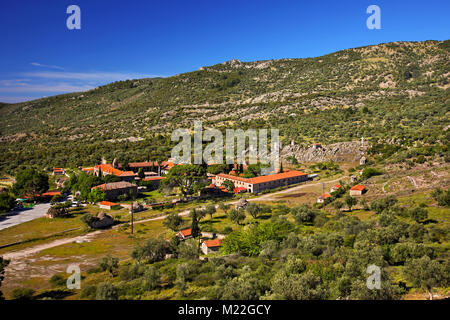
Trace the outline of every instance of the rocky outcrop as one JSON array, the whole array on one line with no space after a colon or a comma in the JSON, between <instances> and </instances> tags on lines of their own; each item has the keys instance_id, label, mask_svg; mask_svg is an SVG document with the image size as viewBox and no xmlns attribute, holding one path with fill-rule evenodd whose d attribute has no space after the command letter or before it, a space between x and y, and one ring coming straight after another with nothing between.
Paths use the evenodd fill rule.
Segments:
<instances>
[{"instance_id":1,"label":"rocky outcrop","mask_svg":"<svg viewBox=\"0 0 450 320\"><path fill-rule=\"evenodd\" d=\"M104 213L105 212L100 212L97 217L93 218L89 224L91 228L97 229L102 228L106 228L114 224L114 219L113 217L109 215Z\"/></svg>"},{"instance_id":2,"label":"rocky outcrop","mask_svg":"<svg viewBox=\"0 0 450 320\"><path fill-rule=\"evenodd\" d=\"M369 145L367 142L361 143L361 141L353 141L349 142L343 142L327 145L314 144L308 147L303 147L292 143L289 145L283 147L280 152L280 158L285 161L290 157L295 157L299 163L305 163L313 162L334 161L338 162L347 161L359 161L367 151Z\"/></svg>"},{"instance_id":3,"label":"rocky outcrop","mask_svg":"<svg viewBox=\"0 0 450 320\"><path fill-rule=\"evenodd\" d=\"M235 208L236 210L245 208L248 203L248 201L244 198L242 198L236 203Z\"/></svg>"}]
</instances>

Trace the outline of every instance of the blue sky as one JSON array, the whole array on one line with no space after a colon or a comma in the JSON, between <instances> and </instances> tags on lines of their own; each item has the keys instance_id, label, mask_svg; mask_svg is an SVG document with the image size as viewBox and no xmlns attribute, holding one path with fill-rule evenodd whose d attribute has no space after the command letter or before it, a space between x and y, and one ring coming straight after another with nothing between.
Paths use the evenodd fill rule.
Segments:
<instances>
[{"instance_id":1,"label":"blue sky","mask_svg":"<svg viewBox=\"0 0 450 320\"><path fill-rule=\"evenodd\" d=\"M168 76L195 70L202 66L211 65L236 58L245 61L286 58L314 57L343 49L393 41L449 40L450 22L450 1L423 0L373 1L344 0L338 1L236 0L185 0L181 1L93 0L17 0L0 2L0 102L17 102L69 92L87 90L97 86L119 80L157 76ZM367 15L366 8L373 3L381 8L381 30L369 30L366 26ZM81 30L70 30L66 27L67 7L74 4L81 8Z\"/></svg>"}]
</instances>

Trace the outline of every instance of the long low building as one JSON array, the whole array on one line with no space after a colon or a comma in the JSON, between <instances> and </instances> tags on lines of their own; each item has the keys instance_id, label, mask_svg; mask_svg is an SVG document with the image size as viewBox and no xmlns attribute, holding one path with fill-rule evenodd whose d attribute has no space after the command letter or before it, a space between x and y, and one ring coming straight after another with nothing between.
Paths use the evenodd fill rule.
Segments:
<instances>
[{"instance_id":1,"label":"long low building","mask_svg":"<svg viewBox=\"0 0 450 320\"><path fill-rule=\"evenodd\" d=\"M100 189L104 191L108 200L113 200L117 199L118 196L122 195L133 196L137 196L138 189L137 185L124 181L108 183L93 187L91 190L98 189Z\"/></svg>"},{"instance_id":2,"label":"long low building","mask_svg":"<svg viewBox=\"0 0 450 320\"><path fill-rule=\"evenodd\" d=\"M256 193L260 192L264 190L271 189L307 181L308 179L308 175L300 171L293 170L280 173L263 176L252 178L245 178L227 174L217 174L215 177L215 184L221 187L224 181L229 180L233 182L236 188L246 188L248 192Z\"/></svg>"}]
</instances>

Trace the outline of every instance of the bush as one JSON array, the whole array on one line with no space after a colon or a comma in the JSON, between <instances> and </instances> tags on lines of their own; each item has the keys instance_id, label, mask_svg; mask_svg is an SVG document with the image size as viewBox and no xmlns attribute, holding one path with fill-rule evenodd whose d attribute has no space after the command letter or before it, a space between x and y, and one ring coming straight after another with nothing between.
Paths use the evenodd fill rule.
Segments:
<instances>
[{"instance_id":1,"label":"bush","mask_svg":"<svg viewBox=\"0 0 450 320\"><path fill-rule=\"evenodd\" d=\"M90 286L83 287L80 294L80 297L86 299L93 300L96 298L97 292L97 287L94 285L88 285Z\"/></svg>"},{"instance_id":2,"label":"bush","mask_svg":"<svg viewBox=\"0 0 450 320\"><path fill-rule=\"evenodd\" d=\"M444 191L439 188L438 188L434 190L432 194L433 198L437 201L439 206L450 206L450 189Z\"/></svg>"},{"instance_id":3,"label":"bush","mask_svg":"<svg viewBox=\"0 0 450 320\"><path fill-rule=\"evenodd\" d=\"M99 300L117 300L118 298L118 291L116 286L110 283L104 282L105 283L100 283L96 291L96 299Z\"/></svg>"},{"instance_id":4,"label":"bush","mask_svg":"<svg viewBox=\"0 0 450 320\"><path fill-rule=\"evenodd\" d=\"M51 285L56 287L59 286L65 286L67 281L63 276L59 274L56 274L52 276L49 281Z\"/></svg>"},{"instance_id":5,"label":"bush","mask_svg":"<svg viewBox=\"0 0 450 320\"><path fill-rule=\"evenodd\" d=\"M18 288L13 290L12 295L13 299L20 300L31 300L33 297L35 291L33 289L29 288Z\"/></svg>"},{"instance_id":6,"label":"bush","mask_svg":"<svg viewBox=\"0 0 450 320\"><path fill-rule=\"evenodd\" d=\"M373 176L380 175L382 174L382 171L379 170L374 168L365 168L362 173L361 177L364 179L367 179Z\"/></svg>"}]
</instances>

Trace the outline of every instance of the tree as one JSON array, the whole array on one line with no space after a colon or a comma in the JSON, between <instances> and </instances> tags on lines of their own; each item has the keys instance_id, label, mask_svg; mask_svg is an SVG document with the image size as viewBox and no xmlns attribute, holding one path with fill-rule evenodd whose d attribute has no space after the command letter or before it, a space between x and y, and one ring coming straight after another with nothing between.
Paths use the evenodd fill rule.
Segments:
<instances>
[{"instance_id":1,"label":"tree","mask_svg":"<svg viewBox=\"0 0 450 320\"><path fill-rule=\"evenodd\" d=\"M433 198L437 201L439 206L450 206L450 189L448 189L444 191L442 189L438 188L432 192L432 194Z\"/></svg>"},{"instance_id":2,"label":"tree","mask_svg":"<svg viewBox=\"0 0 450 320\"><path fill-rule=\"evenodd\" d=\"M94 189L89 193L88 197L88 201L92 203L95 203L100 202L106 200L106 194L103 190L99 189Z\"/></svg>"},{"instance_id":3,"label":"tree","mask_svg":"<svg viewBox=\"0 0 450 320\"><path fill-rule=\"evenodd\" d=\"M352 212L352 207L356 205L358 202L359 201L355 198L349 195L346 195L345 199L344 197L344 200L350 212L351 210Z\"/></svg>"},{"instance_id":4,"label":"tree","mask_svg":"<svg viewBox=\"0 0 450 320\"><path fill-rule=\"evenodd\" d=\"M80 220L88 227L90 228L90 225L94 218L91 213L87 213L82 216L81 216Z\"/></svg>"},{"instance_id":5,"label":"tree","mask_svg":"<svg viewBox=\"0 0 450 320\"><path fill-rule=\"evenodd\" d=\"M232 193L235 188L235 183L234 185L233 181L229 180L225 180L222 184L222 186L226 188L229 193Z\"/></svg>"},{"instance_id":6,"label":"tree","mask_svg":"<svg viewBox=\"0 0 450 320\"><path fill-rule=\"evenodd\" d=\"M221 173L226 172L226 171L228 167L226 164L214 164L207 167L207 173L213 174L215 175Z\"/></svg>"},{"instance_id":7,"label":"tree","mask_svg":"<svg viewBox=\"0 0 450 320\"><path fill-rule=\"evenodd\" d=\"M97 288L96 299L99 300L117 300L118 298L118 291L117 287L113 284L106 282L102 282Z\"/></svg>"},{"instance_id":8,"label":"tree","mask_svg":"<svg viewBox=\"0 0 450 320\"><path fill-rule=\"evenodd\" d=\"M238 225L240 225L240 222L244 220L245 218L245 214L243 210L241 209L239 210L235 209L231 209L227 214L227 215L230 220L230 221L234 222Z\"/></svg>"},{"instance_id":9,"label":"tree","mask_svg":"<svg viewBox=\"0 0 450 320\"><path fill-rule=\"evenodd\" d=\"M185 296L186 284L186 278L188 273L188 269L185 263L178 265L176 271L176 277L175 286L179 295L179 296L183 297Z\"/></svg>"},{"instance_id":10,"label":"tree","mask_svg":"<svg viewBox=\"0 0 450 320\"><path fill-rule=\"evenodd\" d=\"M138 171L137 176L138 174L138 176L141 180L145 178L145 174L143 168L139 168Z\"/></svg>"},{"instance_id":11,"label":"tree","mask_svg":"<svg viewBox=\"0 0 450 320\"><path fill-rule=\"evenodd\" d=\"M226 212L229 208L230 206L224 203L225 202L220 202L219 205L219 209L225 212L226 214Z\"/></svg>"},{"instance_id":12,"label":"tree","mask_svg":"<svg viewBox=\"0 0 450 320\"><path fill-rule=\"evenodd\" d=\"M15 288L12 293L13 299L18 300L30 300L32 299L35 292L33 289L29 288Z\"/></svg>"},{"instance_id":13,"label":"tree","mask_svg":"<svg viewBox=\"0 0 450 320\"><path fill-rule=\"evenodd\" d=\"M79 191L80 193L79 199L87 201L92 187L99 185L103 182L102 179L94 175L90 175L83 172L78 175L73 174L69 181L69 185L73 193Z\"/></svg>"},{"instance_id":14,"label":"tree","mask_svg":"<svg viewBox=\"0 0 450 320\"><path fill-rule=\"evenodd\" d=\"M198 247L198 243L194 240L193 239L189 239L179 243L179 244L177 248L177 254L179 258L186 259L198 259L199 253Z\"/></svg>"},{"instance_id":15,"label":"tree","mask_svg":"<svg viewBox=\"0 0 450 320\"><path fill-rule=\"evenodd\" d=\"M165 256L167 243L164 239L158 239L150 238L145 242L143 246L139 245L132 251L131 256L139 263L143 261L148 263L152 263L163 260Z\"/></svg>"},{"instance_id":16,"label":"tree","mask_svg":"<svg viewBox=\"0 0 450 320\"><path fill-rule=\"evenodd\" d=\"M381 214L384 211L388 210L393 207L398 201L396 197L392 195L391 195L381 199L373 201L371 204L371 209L377 213L377 214Z\"/></svg>"},{"instance_id":17,"label":"tree","mask_svg":"<svg viewBox=\"0 0 450 320\"><path fill-rule=\"evenodd\" d=\"M315 221L314 220L318 213L318 211L305 204L304 204L292 208L291 212L294 218L297 222L297 223L304 224L311 224Z\"/></svg>"},{"instance_id":18,"label":"tree","mask_svg":"<svg viewBox=\"0 0 450 320\"><path fill-rule=\"evenodd\" d=\"M68 215L69 213L67 209L68 208L67 205L63 204L58 204L50 207L47 212L47 215L54 218L64 217Z\"/></svg>"},{"instance_id":19,"label":"tree","mask_svg":"<svg viewBox=\"0 0 450 320\"><path fill-rule=\"evenodd\" d=\"M107 271L111 276L112 278L115 274L116 275L118 268L118 258L115 258L108 255L109 256L104 257L102 261L100 262L99 266L102 271Z\"/></svg>"},{"instance_id":20,"label":"tree","mask_svg":"<svg viewBox=\"0 0 450 320\"><path fill-rule=\"evenodd\" d=\"M299 274L297 273L289 274L283 270L276 274L272 282L272 291L279 297L283 299L294 300L309 300L326 299L328 295L327 287L322 283L322 279L311 271L309 271Z\"/></svg>"},{"instance_id":21,"label":"tree","mask_svg":"<svg viewBox=\"0 0 450 320\"><path fill-rule=\"evenodd\" d=\"M425 208L421 207L417 207L410 210L409 209L409 214L412 219L419 223L425 221L428 217L428 212Z\"/></svg>"},{"instance_id":22,"label":"tree","mask_svg":"<svg viewBox=\"0 0 450 320\"><path fill-rule=\"evenodd\" d=\"M13 186L13 194L21 196L27 196L34 197L38 194L46 192L49 188L48 176L45 172L38 171L32 168L27 168L17 174L16 178L16 182Z\"/></svg>"},{"instance_id":23,"label":"tree","mask_svg":"<svg viewBox=\"0 0 450 320\"><path fill-rule=\"evenodd\" d=\"M344 205L344 203L342 201L338 200L337 200L333 202L332 205L337 211L339 213L341 209Z\"/></svg>"},{"instance_id":24,"label":"tree","mask_svg":"<svg viewBox=\"0 0 450 320\"><path fill-rule=\"evenodd\" d=\"M146 290L153 290L158 287L159 283L160 285L160 280L161 276L158 269L152 266L149 266L145 271L143 276L144 280L144 286Z\"/></svg>"},{"instance_id":25,"label":"tree","mask_svg":"<svg viewBox=\"0 0 450 320\"><path fill-rule=\"evenodd\" d=\"M200 181L206 178L206 172L205 168L199 165L185 164L187 165L177 165L171 168L162 183L163 187L165 185L172 187L178 187L183 196L184 197L195 192L201 185Z\"/></svg>"},{"instance_id":26,"label":"tree","mask_svg":"<svg viewBox=\"0 0 450 320\"><path fill-rule=\"evenodd\" d=\"M4 193L0 193L0 213L5 213L10 211L16 206L16 202L15 198L8 193L6 192L2 192Z\"/></svg>"},{"instance_id":27,"label":"tree","mask_svg":"<svg viewBox=\"0 0 450 320\"><path fill-rule=\"evenodd\" d=\"M255 203L249 203L246 207L245 209L255 220L260 213L261 213L261 209L259 205Z\"/></svg>"},{"instance_id":28,"label":"tree","mask_svg":"<svg viewBox=\"0 0 450 320\"><path fill-rule=\"evenodd\" d=\"M164 226L172 230L173 231L177 231L183 220L182 219L177 213L173 212L168 215L167 216L163 223Z\"/></svg>"},{"instance_id":29,"label":"tree","mask_svg":"<svg viewBox=\"0 0 450 320\"><path fill-rule=\"evenodd\" d=\"M377 169L368 167L366 167L363 171L361 176L363 180L364 179L367 179L373 176L380 175L383 173Z\"/></svg>"},{"instance_id":30,"label":"tree","mask_svg":"<svg viewBox=\"0 0 450 320\"><path fill-rule=\"evenodd\" d=\"M209 214L211 219L213 218L213 214L216 213L216 208L214 204L208 204L203 211L206 213L204 214Z\"/></svg>"},{"instance_id":31,"label":"tree","mask_svg":"<svg viewBox=\"0 0 450 320\"><path fill-rule=\"evenodd\" d=\"M191 234L194 239L198 237L198 250L200 247L200 241L201 231L199 225L199 221L198 214L196 209L193 209L191 212L192 221L191 224Z\"/></svg>"},{"instance_id":32,"label":"tree","mask_svg":"<svg viewBox=\"0 0 450 320\"><path fill-rule=\"evenodd\" d=\"M445 266L440 264L436 260L432 260L426 255L421 258L417 259L409 260L405 265L404 273L407 279L412 282L415 287L419 287L424 289L428 292L430 300L433 300L432 290L434 287L443 286L448 286L449 282L449 278L448 268L445 268Z\"/></svg>"},{"instance_id":33,"label":"tree","mask_svg":"<svg viewBox=\"0 0 450 320\"><path fill-rule=\"evenodd\" d=\"M5 277L4 278L5 273L5 269L8 265L11 262L8 260L2 258L4 257L0 257L0 288L3 281ZM0 290L0 300L4 300L2 292Z\"/></svg>"}]
</instances>

